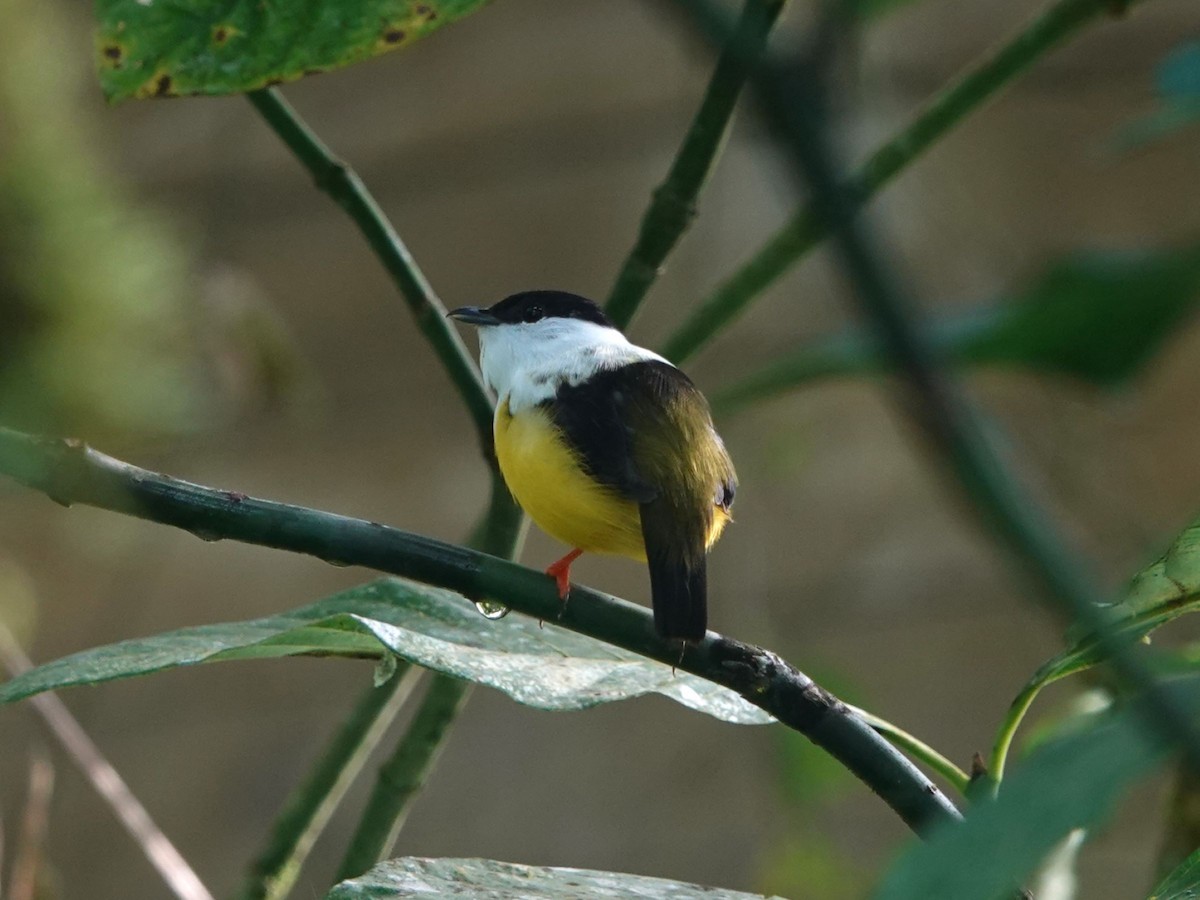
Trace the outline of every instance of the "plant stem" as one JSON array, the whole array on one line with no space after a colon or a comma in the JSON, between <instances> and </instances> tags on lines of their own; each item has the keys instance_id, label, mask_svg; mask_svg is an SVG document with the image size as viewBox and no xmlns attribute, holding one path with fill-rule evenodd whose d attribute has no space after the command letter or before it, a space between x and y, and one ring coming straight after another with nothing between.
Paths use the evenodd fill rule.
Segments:
<instances>
[{"instance_id":1,"label":"plant stem","mask_svg":"<svg viewBox=\"0 0 1200 900\"><path fill-rule=\"evenodd\" d=\"M389 760L381 768L376 783L343 859L337 881L356 876L387 856L406 820L410 808L440 754L453 722L469 696L471 684L434 672L421 705ZM514 502L501 476L494 469L490 505L469 539L469 547L509 559L515 557L523 540L526 520Z\"/></svg>"},{"instance_id":2,"label":"plant stem","mask_svg":"<svg viewBox=\"0 0 1200 900\"><path fill-rule=\"evenodd\" d=\"M369 687L305 781L293 791L273 827L268 845L254 862L239 895L240 900L281 900L288 895L309 852L369 755L376 748L411 693L422 670L412 670L407 662L400 660L398 669L384 685ZM510 555L519 543L523 518L497 473L494 479L490 505L473 532L470 546ZM448 733L449 720L442 734Z\"/></svg>"},{"instance_id":3,"label":"plant stem","mask_svg":"<svg viewBox=\"0 0 1200 900\"><path fill-rule=\"evenodd\" d=\"M312 175L318 188L329 194L352 218L405 299L419 327L446 369L473 421L480 445L493 474L489 506L471 538L472 545L491 553L512 556L522 537L524 519L498 473L492 452L492 404L478 370L456 330L447 321L444 308L393 227L354 171L325 146L274 88L248 93L248 99ZM309 849L364 760L396 715L403 698L394 703L383 687L368 693L276 825L268 852L259 859L247 884L246 897L282 897L287 893ZM424 744L430 766L453 719L453 711L443 717L441 731ZM403 805L394 810L393 838L404 816ZM399 691L393 678L391 693Z\"/></svg>"},{"instance_id":4,"label":"plant stem","mask_svg":"<svg viewBox=\"0 0 1200 900\"><path fill-rule=\"evenodd\" d=\"M1059 0L1022 28L1017 34L978 61L920 109L908 125L877 149L844 185L844 202L855 208L862 206L906 167L1048 51L1112 7L1112 0ZM742 313L763 291L795 265L828 234L828 224L818 213L812 201L804 205L763 247L715 290L667 339L661 353L678 364L692 356Z\"/></svg>"},{"instance_id":5,"label":"plant stem","mask_svg":"<svg viewBox=\"0 0 1200 900\"><path fill-rule=\"evenodd\" d=\"M729 385L709 394L714 413L729 415L739 412L752 405L781 395L820 379L875 374L889 371L889 363L875 334L853 331L822 338L782 354ZM978 338L987 334L1004 315L1001 310L984 310L934 323L927 329L927 338L950 363L979 365L1004 362L1003 358L991 359L986 354L971 356Z\"/></svg>"},{"instance_id":6,"label":"plant stem","mask_svg":"<svg viewBox=\"0 0 1200 900\"><path fill-rule=\"evenodd\" d=\"M1003 779L1009 753L1018 728L1041 689L1049 682L1039 681L1031 681L1016 697L1006 713L996 737L988 768L988 776L994 784L999 784Z\"/></svg>"},{"instance_id":7,"label":"plant stem","mask_svg":"<svg viewBox=\"0 0 1200 900\"><path fill-rule=\"evenodd\" d=\"M477 367L458 333L446 318L446 310L385 215L353 169L333 154L309 128L274 87L246 94L255 108L311 174L318 188L326 193L349 214L401 292L421 331L432 347L450 377L470 414L489 465L495 465L490 450L492 442L492 405Z\"/></svg>"},{"instance_id":8,"label":"plant stem","mask_svg":"<svg viewBox=\"0 0 1200 900\"><path fill-rule=\"evenodd\" d=\"M923 741L888 721L858 707L849 707L873 728L898 747L924 763L937 772L961 794L965 796L971 779L967 773L944 755Z\"/></svg>"},{"instance_id":9,"label":"plant stem","mask_svg":"<svg viewBox=\"0 0 1200 900\"><path fill-rule=\"evenodd\" d=\"M240 900L281 900L288 895L313 845L371 753L382 739L398 711L409 697L421 671L401 659L396 670L384 684L370 687L338 731L313 770L292 792L273 827L268 845L254 862L239 895Z\"/></svg>"},{"instance_id":10,"label":"plant stem","mask_svg":"<svg viewBox=\"0 0 1200 900\"><path fill-rule=\"evenodd\" d=\"M651 203L642 221L636 242L625 261L607 301L606 311L620 329L629 325L646 294L662 270L664 262L697 214L697 198L725 141L738 99L749 73L744 57L755 58L763 51L772 28L785 4L785 0L746 0L733 37L719 58L699 109L664 181L653 191ZM731 48L736 44L740 49L735 53Z\"/></svg>"},{"instance_id":11,"label":"plant stem","mask_svg":"<svg viewBox=\"0 0 1200 900\"><path fill-rule=\"evenodd\" d=\"M581 586L574 586L570 603L562 607L553 579L507 560L374 523L200 486L141 469L102 454L77 441L41 439L0 427L0 471L63 504L82 503L190 530L208 539L229 539L312 555L337 564L359 565L454 590L471 599L491 599L535 618L550 620L567 628L692 673L726 687L808 737L840 760L919 833L959 816L955 807L915 766L840 701L775 654L710 632L703 640L684 645L657 637L648 609Z\"/></svg>"},{"instance_id":12,"label":"plant stem","mask_svg":"<svg viewBox=\"0 0 1200 900\"><path fill-rule=\"evenodd\" d=\"M360 875L378 862L386 858L402 827L412 802L423 786L443 747L447 731L469 695L471 683L444 675L437 675L432 678L424 699L407 731L392 755L380 769L377 783L339 870L336 882Z\"/></svg>"},{"instance_id":13,"label":"plant stem","mask_svg":"<svg viewBox=\"0 0 1200 900\"><path fill-rule=\"evenodd\" d=\"M797 176L810 190L815 214L829 224L842 265L863 313L869 319L887 356L909 392L903 407L971 502L982 523L1019 563L1047 605L1077 622L1097 641L1116 673L1144 695L1145 702L1137 706L1154 732L1178 744L1189 764L1200 772L1200 735L1185 709L1157 683L1149 666L1135 651L1129 636L1114 629L1115 617L1105 608L1081 568L1032 498L1024 494L985 438L974 411L942 364L926 334L916 326L909 300L890 277L856 217L857 204L842 190L824 124L823 75L816 52L789 62L759 67L754 80L768 121Z\"/></svg>"},{"instance_id":14,"label":"plant stem","mask_svg":"<svg viewBox=\"0 0 1200 900\"><path fill-rule=\"evenodd\" d=\"M211 894L185 859L161 830L118 772L56 694L46 693L30 700L57 741L101 797L162 879L169 893L182 900L213 900ZM0 624L0 662L10 674L19 674L32 668L32 664L8 629Z\"/></svg>"}]
</instances>

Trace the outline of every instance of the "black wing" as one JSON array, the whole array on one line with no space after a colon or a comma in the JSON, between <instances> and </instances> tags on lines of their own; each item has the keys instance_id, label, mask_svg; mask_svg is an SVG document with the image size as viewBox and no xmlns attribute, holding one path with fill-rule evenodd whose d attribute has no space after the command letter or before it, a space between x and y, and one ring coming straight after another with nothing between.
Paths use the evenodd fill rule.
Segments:
<instances>
[{"instance_id":1,"label":"black wing","mask_svg":"<svg viewBox=\"0 0 1200 900\"><path fill-rule=\"evenodd\" d=\"M706 630L706 542L716 505L726 509L732 504L736 481L732 464L712 426L708 404L685 373L666 363L649 360L602 372L580 385L562 388L550 405L552 416L593 477L639 505L643 536L649 565L656 628L664 637L700 639Z\"/></svg>"},{"instance_id":2,"label":"black wing","mask_svg":"<svg viewBox=\"0 0 1200 900\"><path fill-rule=\"evenodd\" d=\"M592 477L625 498L640 503L654 499L657 495L655 488L645 480L636 467L633 450L634 428L630 421L630 398L637 389L638 372L630 372L643 364L637 363L615 369L602 371L579 385L563 385L547 404L553 420Z\"/></svg>"}]
</instances>

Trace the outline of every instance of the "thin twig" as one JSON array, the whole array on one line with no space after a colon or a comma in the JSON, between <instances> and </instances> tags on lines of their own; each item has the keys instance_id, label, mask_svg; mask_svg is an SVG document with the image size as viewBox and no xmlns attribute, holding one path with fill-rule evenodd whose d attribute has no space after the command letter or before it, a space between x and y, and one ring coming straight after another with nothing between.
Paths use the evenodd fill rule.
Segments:
<instances>
[{"instance_id":1,"label":"thin twig","mask_svg":"<svg viewBox=\"0 0 1200 900\"><path fill-rule=\"evenodd\" d=\"M363 520L247 497L243 494L207 488L144 470L92 450L80 442L40 439L0 427L0 471L64 504L83 503L178 527L203 535L206 539L225 538L312 555L334 563L359 565L457 591L468 598L494 600L533 617L554 621L567 628L698 675L734 691L823 747L875 791L905 822L920 832L959 816L953 804L914 765L836 698L775 654L713 633L684 647L656 636L648 609L581 586L573 588L571 602L563 607L552 579L510 561Z\"/></svg>"},{"instance_id":2,"label":"thin twig","mask_svg":"<svg viewBox=\"0 0 1200 900\"><path fill-rule=\"evenodd\" d=\"M785 0L746 0L730 47L736 42L741 49L738 54L727 49L720 55L700 107L664 181L653 192L651 203L641 223L637 240L622 267L608 299L606 311L622 330L629 325L646 294L662 270L664 262L697 214L697 197L707 179L727 135L737 102L748 75L749 67L742 62L742 53L754 59L763 51L774 23L785 5Z\"/></svg>"},{"instance_id":3,"label":"thin twig","mask_svg":"<svg viewBox=\"0 0 1200 900\"><path fill-rule=\"evenodd\" d=\"M412 802L425 783L444 746L446 733L468 697L471 686L469 682L443 675L432 678L425 697L406 733L391 756L380 768L377 785L363 814L338 872L337 881L356 877L387 857L403 825Z\"/></svg>"},{"instance_id":4,"label":"thin twig","mask_svg":"<svg viewBox=\"0 0 1200 900\"><path fill-rule=\"evenodd\" d=\"M449 375L471 416L486 459L492 466L492 404L477 367L458 333L446 318L446 310L387 218L354 170L335 156L309 128L274 87L249 93L245 95L267 122L311 174L318 188L326 193L348 213L398 287L421 330Z\"/></svg>"},{"instance_id":5,"label":"thin twig","mask_svg":"<svg viewBox=\"0 0 1200 900\"><path fill-rule=\"evenodd\" d=\"M49 829L50 805L53 792L55 772L52 763L44 753L35 751L30 761L27 795L8 894L10 900L37 900L39 875L45 865L44 850Z\"/></svg>"},{"instance_id":6,"label":"thin twig","mask_svg":"<svg viewBox=\"0 0 1200 900\"><path fill-rule=\"evenodd\" d=\"M186 861L157 826L116 770L107 760L55 693L46 693L30 699L34 706L64 749L108 804L173 894L182 900L213 900L212 896ZM0 661L12 675L29 670L33 666L7 628L0 624Z\"/></svg>"},{"instance_id":7,"label":"thin twig","mask_svg":"<svg viewBox=\"0 0 1200 900\"><path fill-rule=\"evenodd\" d=\"M1059 0L1023 27L1016 35L977 62L920 109L909 124L878 148L844 185L844 200L853 207L860 207L930 147L1030 67L1037 59L1113 7L1112 0ZM828 234L827 224L810 201L804 206L680 325L664 343L662 354L678 363L691 357L744 311L766 289L820 243Z\"/></svg>"},{"instance_id":8,"label":"thin twig","mask_svg":"<svg viewBox=\"0 0 1200 900\"><path fill-rule=\"evenodd\" d=\"M346 792L410 695L423 671L401 660L397 669L385 683L369 689L343 724L311 772L292 792L273 826L269 843L253 864L239 895L242 900L281 900L290 892L311 849Z\"/></svg>"}]
</instances>

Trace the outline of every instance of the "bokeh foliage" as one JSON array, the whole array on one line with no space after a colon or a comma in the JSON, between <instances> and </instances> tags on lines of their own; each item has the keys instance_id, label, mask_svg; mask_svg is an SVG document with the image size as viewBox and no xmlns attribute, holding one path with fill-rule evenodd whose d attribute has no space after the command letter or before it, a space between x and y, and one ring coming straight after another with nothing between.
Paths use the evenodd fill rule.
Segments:
<instances>
[{"instance_id":1,"label":"bokeh foliage","mask_svg":"<svg viewBox=\"0 0 1200 900\"><path fill-rule=\"evenodd\" d=\"M97 153L97 130L78 97L87 84L84 67L72 59L67 27L58 5L30 0L5 0L0 11L0 277L0 422L40 431L112 438L176 433L191 428L205 404L198 353L190 341L189 318L195 297L187 252L167 219L146 209L120 187Z\"/></svg>"}]
</instances>

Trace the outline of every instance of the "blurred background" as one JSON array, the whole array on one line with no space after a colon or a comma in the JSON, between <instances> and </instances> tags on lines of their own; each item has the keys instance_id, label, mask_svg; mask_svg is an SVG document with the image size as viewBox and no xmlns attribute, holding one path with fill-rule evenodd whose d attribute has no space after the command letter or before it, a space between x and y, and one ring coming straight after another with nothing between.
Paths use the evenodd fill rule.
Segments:
<instances>
[{"instance_id":1,"label":"blurred background","mask_svg":"<svg viewBox=\"0 0 1200 900\"><path fill-rule=\"evenodd\" d=\"M201 483L359 516L448 540L461 540L486 502L487 479L466 414L363 240L240 97L104 105L93 75L89 4L59 0L11 0L0 8L0 409L7 424L86 438L109 453ZM400 53L284 88L314 129L361 173L447 305L487 304L520 289L552 286L604 298L707 83L712 58L662 5L503 0ZM718 422L740 472L737 520L710 561L713 627L778 651L842 695L919 735L963 765L989 745L1002 713L1032 670L1060 647L1061 626L1039 610L899 417L886 380L828 380ZM861 898L910 834L868 790L780 729L732 727L655 697L569 715L537 712L477 690L397 844L397 855L464 856L625 871L805 898ZM1200 235L1197 132L1128 151L1114 137L1154 106L1154 67L1199 25L1193 0L1153 0L1058 50L919 161L871 209L890 261L930 316L977 307L1028 284L1049 262L1077 248L1150 248L1182 244ZM63 697L211 888L229 894L287 794L372 677L365 662L288 660L211 666L69 692ZM270 615L369 579L371 574L75 508L0 482L0 614L40 662L99 644L189 625ZM1200 510L1199 326L1191 322L1120 392L1014 371L972 371L967 384L997 422L1032 491L1052 510L1107 589L1115 590ZM859 160L951 75L1035 13L1038 0L921 0L865 27L843 48L838 104L847 162ZM797 202L786 173L754 117L743 114L701 204L701 213L630 331L635 341L655 348L686 313L787 218ZM785 349L854 323L844 286L826 253L816 252L685 368L709 392ZM59 898L165 897L160 881L83 780L57 752L49 850ZM1131 898L1150 888L1168 780L1143 784L1084 852L1082 897ZM0 809L11 836L25 797L30 747L47 743L30 708L0 709ZM320 843L295 896L321 896L345 847L371 779L369 768ZM636 600L648 594L643 567L585 556L576 579ZM534 529L521 558L542 568L563 550ZM1051 690L1037 712L1059 713L1078 685ZM794 29L812 10L797 1L787 16Z\"/></svg>"}]
</instances>

